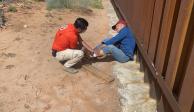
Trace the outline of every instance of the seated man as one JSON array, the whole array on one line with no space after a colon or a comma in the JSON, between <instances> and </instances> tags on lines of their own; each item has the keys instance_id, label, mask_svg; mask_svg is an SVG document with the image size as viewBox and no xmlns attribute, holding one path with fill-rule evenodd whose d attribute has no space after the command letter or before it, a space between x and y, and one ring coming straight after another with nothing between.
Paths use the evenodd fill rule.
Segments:
<instances>
[{"instance_id":1,"label":"seated man","mask_svg":"<svg viewBox=\"0 0 194 112\"><path fill-rule=\"evenodd\" d=\"M107 39L105 40L99 45L94 49L94 56L101 57L105 57L109 54L117 61L122 63L126 62L130 60L133 60L134 55L134 51L136 44L134 35L131 29L126 26L126 22L123 20L119 20L113 27L112 25L112 29L119 33L118 34L110 39Z\"/></svg>"},{"instance_id":2,"label":"seated man","mask_svg":"<svg viewBox=\"0 0 194 112\"><path fill-rule=\"evenodd\" d=\"M88 22L85 19L81 18L77 18L74 24L69 24L59 29L56 34L52 47L52 54L57 60L62 61L66 61L66 63L64 63L64 70L71 73L77 73L78 71L71 66L73 66L79 62L84 56L84 54L83 50L79 50L78 48L78 44L80 44L84 46L88 49L90 48L81 38L79 34L84 32L86 31L88 26ZM90 50L92 50L91 48Z\"/></svg>"}]
</instances>

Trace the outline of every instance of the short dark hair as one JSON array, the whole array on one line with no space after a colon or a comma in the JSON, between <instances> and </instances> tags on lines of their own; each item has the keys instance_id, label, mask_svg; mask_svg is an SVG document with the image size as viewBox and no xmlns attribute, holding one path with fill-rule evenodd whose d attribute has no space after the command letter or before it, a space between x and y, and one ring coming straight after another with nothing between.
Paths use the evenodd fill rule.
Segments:
<instances>
[{"instance_id":1,"label":"short dark hair","mask_svg":"<svg viewBox=\"0 0 194 112\"><path fill-rule=\"evenodd\" d=\"M77 18L74 24L74 26L78 29L84 30L87 29L87 28L89 24L90 23L86 22L88 21L83 18Z\"/></svg>"}]
</instances>

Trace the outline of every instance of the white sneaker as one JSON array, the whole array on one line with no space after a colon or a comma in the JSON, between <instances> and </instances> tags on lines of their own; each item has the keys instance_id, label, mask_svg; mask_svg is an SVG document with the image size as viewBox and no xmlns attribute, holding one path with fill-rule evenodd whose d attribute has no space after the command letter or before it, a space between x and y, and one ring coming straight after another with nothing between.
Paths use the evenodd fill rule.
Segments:
<instances>
[{"instance_id":1,"label":"white sneaker","mask_svg":"<svg viewBox=\"0 0 194 112\"><path fill-rule=\"evenodd\" d=\"M64 67L64 71L65 71L72 74L78 73L79 71L74 68L68 67Z\"/></svg>"}]
</instances>

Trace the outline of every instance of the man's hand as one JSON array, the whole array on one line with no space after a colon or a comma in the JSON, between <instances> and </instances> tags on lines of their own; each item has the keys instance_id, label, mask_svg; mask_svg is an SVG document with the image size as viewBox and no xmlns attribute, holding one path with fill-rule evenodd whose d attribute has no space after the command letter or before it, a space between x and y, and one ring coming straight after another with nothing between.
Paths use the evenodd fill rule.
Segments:
<instances>
[{"instance_id":1,"label":"man's hand","mask_svg":"<svg viewBox=\"0 0 194 112\"><path fill-rule=\"evenodd\" d=\"M97 47L93 49L95 50L93 50L95 55L97 56L95 57L100 57L105 55L102 49L107 45L101 44L97 46L95 46Z\"/></svg>"},{"instance_id":2,"label":"man's hand","mask_svg":"<svg viewBox=\"0 0 194 112\"><path fill-rule=\"evenodd\" d=\"M88 48L82 47L82 49L81 49L85 54L86 56L90 57L94 54L93 50L92 52L87 49Z\"/></svg>"}]
</instances>

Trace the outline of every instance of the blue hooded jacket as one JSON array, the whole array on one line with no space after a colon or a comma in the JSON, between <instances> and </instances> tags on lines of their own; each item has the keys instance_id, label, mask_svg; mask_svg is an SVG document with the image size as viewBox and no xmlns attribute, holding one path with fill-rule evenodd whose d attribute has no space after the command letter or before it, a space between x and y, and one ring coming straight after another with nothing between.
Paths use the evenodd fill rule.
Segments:
<instances>
[{"instance_id":1,"label":"blue hooded jacket","mask_svg":"<svg viewBox=\"0 0 194 112\"><path fill-rule=\"evenodd\" d=\"M126 55L133 59L135 46L136 46L135 37L131 29L127 27L125 27L119 31L117 35L108 40L103 42L104 44L109 45L115 45L125 53L125 55Z\"/></svg>"}]
</instances>

